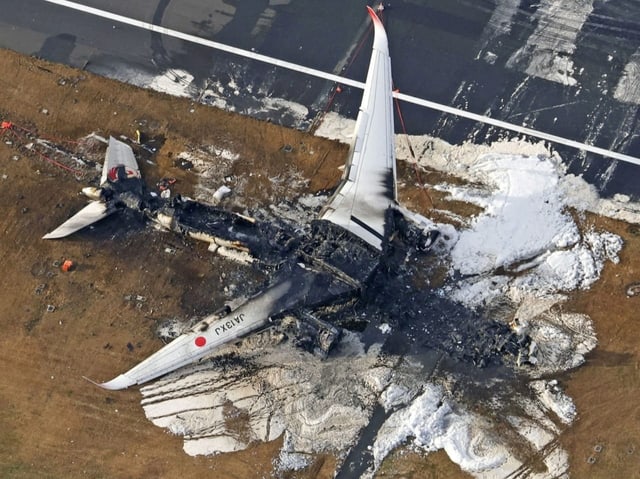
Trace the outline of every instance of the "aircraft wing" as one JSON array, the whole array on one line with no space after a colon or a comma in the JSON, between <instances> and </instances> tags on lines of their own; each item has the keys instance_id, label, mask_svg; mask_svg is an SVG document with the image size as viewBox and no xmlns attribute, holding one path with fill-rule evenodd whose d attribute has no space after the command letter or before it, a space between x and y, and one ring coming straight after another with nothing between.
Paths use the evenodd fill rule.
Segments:
<instances>
[{"instance_id":1,"label":"aircraft wing","mask_svg":"<svg viewBox=\"0 0 640 479\"><path fill-rule=\"evenodd\" d=\"M114 210L109 208L104 202L92 201L77 213L55 229L49 233L43 236L43 239L56 239L65 237L110 215Z\"/></svg>"},{"instance_id":2,"label":"aircraft wing","mask_svg":"<svg viewBox=\"0 0 640 479\"><path fill-rule=\"evenodd\" d=\"M391 67L386 33L380 20L371 8L367 7L374 24L374 44L361 106L356 122L355 134L342 182L322 212L320 218L330 221L348 230L376 248L380 250L385 231L385 219L388 208L396 204L396 179L394 141L394 132Z\"/></svg>"},{"instance_id":3,"label":"aircraft wing","mask_svg":"<svg viewBox=\"0 0 640 479\"><path fill-rule=\"evenodd\" d=\"M220 318L214 315L204 319L192 330L181 335L137 365L128 371L107 382L96 385L109 390L119 390L154 379L200 359L219 347L229 342L244 336L266 325L271 311L275 302L285 296L289 289L291 283L282 283L270 289L269 293L263 295L237 309L227 316Z\"/></svg>"},{"instance_id":4,"label":"aircraft wing","mask_svg":"<svg viewBox=\"0 0 640 479\"><path fill-rule=\"evenodd\" d=\"M213 328L203 333L193 332L183 334L143 361L133 368L111 380L97 385L108 390L121 390L137 384L142 384L194 362L210 353L218 347L253 331L267 323L267 318L257 324L252 323L245 325L241 324L242 318L235 316L231 319L218 320L220 324L236 325L236 322L240 322L240 326L233 331L222 335L216 334L216 331L220 331L222 327L214 323Z\"/></svg>"},{"instance_id":5,"label":"aircraft wing","mask_svg":"<svg viewBox=\"0 0 640 479\"><path fill-rule=\"evenodd\" d=\"M343 297L345 293L353 290L352 286L336 278L331 274L317 272L294 263L282 267L280 279L267 289L251 298L235 309L222 317L215 313L205 318L190 330L175 339L128 371L107 382L97 385L110 390L117 390L144 383L192 363L212 353L216 348L263 328L270 323L270 318L281 313L298 309L302 305L312 303L324 304L328 297Z\"/></svg>"},{"instance_id":6,"label":"aircraft wing","mask_svg":"<svg viewBox=\"0 0 640 479\"><path fill-rule=\"evenodd\" d=\"M133 177L140 178L140 173L138 165L131 147L124 143L110 136L108 147L106 153L101 176L100 183L101 186L107 183L110 173L115 168L119 166L124 166L128 177Z\"/></svg>"}]
</instances>

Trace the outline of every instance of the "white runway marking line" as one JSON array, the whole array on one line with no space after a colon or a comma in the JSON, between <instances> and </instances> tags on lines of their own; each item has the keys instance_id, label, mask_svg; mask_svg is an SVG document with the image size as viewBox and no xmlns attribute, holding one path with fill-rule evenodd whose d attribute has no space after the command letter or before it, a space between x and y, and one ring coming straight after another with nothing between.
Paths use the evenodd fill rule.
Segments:
<instances>
[{"instance_id":1,"label":"white runway marking line","mask_svg":"<svg viewBox=\"0 0 640 479\"><path fill-rule=\"evenodd\" d=\"M66 0L44 0L45 2L65 7L114 21L187 41L280 67L314 76L352 87L363 89L365 83L329 73L227 45L153 24ZM514 124L415 97L399 93L394 93L394 97L404 101L435 110L519 133L525 135L549 141L614 159L634 164L640 166L640 159L632 156L608 150Z\"/></svg>"},{"instance_id":2,"label":"white runway marking line","mask_svg":"<svg viewBox=\"0 0 640 479\"><path fill-rule=\"evenodd\" d=\"M394 96L401 100L468 119L516 132L525 135L530 136L549 141L614 159L638 165L640 165L640 159L632 156L572 140L562 137L510 123L493 118L458 109L419 98L398 93Z\"/></svg>"},{"instance_id":3,"label":"white runway marking line","mask_svg":"<svg viewBox=\"0 0 640 479\"><path fill-rule=\"evenodd\" d=\"M208 47L277 66L333 81L346 85L362 89L364 88L364 83L321 71L253 52L234 47L210 40L181 32L157 25L127 17L117 14L65 0L43 0L46 2L76 10L117 22L144 29Z\"/></svg>"}]
</instances>

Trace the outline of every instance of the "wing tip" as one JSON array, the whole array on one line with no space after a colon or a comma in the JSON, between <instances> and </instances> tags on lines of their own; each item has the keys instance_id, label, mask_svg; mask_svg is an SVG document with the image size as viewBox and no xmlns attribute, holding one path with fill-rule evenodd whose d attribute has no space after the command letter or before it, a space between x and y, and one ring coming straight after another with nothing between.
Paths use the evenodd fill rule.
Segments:
<instances>
[{"instance_id":1,"label":"wing tip","mask_svg":"<svg viewBox=\"0 0 640 479\"><path fill-rule=\"evenodd\" d=\"M380 18L376 12L371 6L367 6L367 10L373 22L374 28L374 50L378 50L382 51L388 56L388 48L386 31L384 26Z\"/></svg>"},{"instance_id":2,"label":"wing tip","mask_svg":"<svg viewBox=\"0 0 640 479\"><path fill-rule=\"evenodd\" d=\"M47 240L64 238L71 235L73 233L64 231L61 227L59 227L41 237L46 240Z\"/></svg>"},{"instance_id":3,"label":"wing tip","mask_svg":"<svg viewBox=\"0 0 640 479\"><path fill-rule=\"evenodd\" d=\"M374 23L378 24L382 27L382 23L379 17L376 12L371 6L367 5L366 7L369 14Z\"/></svg>"},{"instance_id":4,"label":"wing tip","mask_svg":"<svg viewBox=\"0 0 640 479\"><path fill-rule=\"evenodd\" d=\"M106 390L120 390L125 389L138 383L135 381L123 374L107 382L99 383L85 376L81 377L94 385Z\"/></svg>"}]
</instances>

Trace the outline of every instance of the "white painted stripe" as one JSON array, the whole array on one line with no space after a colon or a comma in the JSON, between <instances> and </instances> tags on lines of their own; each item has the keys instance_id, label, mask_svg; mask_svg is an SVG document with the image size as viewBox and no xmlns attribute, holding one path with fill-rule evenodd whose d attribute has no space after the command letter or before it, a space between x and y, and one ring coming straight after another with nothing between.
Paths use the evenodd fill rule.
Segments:
<instances>
[{"instance_id":1,"label":"white painted stripe","mask_svg":"<svg viewBox=\"0 0 640 479\"><path fill-rule=\"evenodd\" d=\"M114 21L176 38L233 54L324 79L352 87L363 89L365 83L322 71L231 46L139 20L134 19L66 0L43 0L46 2L80 11ZM462 110L445 105L400 93L394 93L395 97L403 101L486 124L512 131L525 135L549 141L614 159L640 165L640 159L632 156L612 151L507 122Z\"/></svg>"},{"instance_id":2,"label":"white painted stripe","mask_svg":"<svg viewBox=\"0 0 640 479\"><path fill-rule=\"evenodd\" d=\"M549 141L600 155L614 159L640 165L640 159L632 156L601 148L540 131L481 115L469 112L415 97L397 93L395 96L399 99L425 107L494 126L516 132L525 135Z\"/></svg>"},{"instance_id":3,"label":"white painted stripe","mask_svg":"<svg viewBox=\"0 0 640 479\"><path fill-rule=\"evenodd\" d=\"M43 0L46 2L69 8L117 22L159 33L168 36L176 38L251 59L307 74L361 89L364 89L364 83L300 65L242 49L181 32L161 26L127 17L66 0Z\"/></svg>"},{"instance_id":4,"label":"white painted stripe","mask_svg":"<svg viewBox=\"0 0 640 479\"><path fill-rule=\"evenodd\" d=\"M538 138L574 148L586 151L618 160L640 165L640 159L633 156L627 155L595 146L583 143L529 128L486 116L473 113L419 98L397 93L396 98L418 105L472 120L513 131L521 134Z\"/></svg>"}]
</instances>

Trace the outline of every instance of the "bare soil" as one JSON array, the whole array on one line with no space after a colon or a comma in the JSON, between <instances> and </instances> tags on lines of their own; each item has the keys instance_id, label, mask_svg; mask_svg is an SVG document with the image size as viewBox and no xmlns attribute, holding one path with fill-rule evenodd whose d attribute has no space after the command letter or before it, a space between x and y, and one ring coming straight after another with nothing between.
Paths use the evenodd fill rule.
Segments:
<instances>
[{"instance_id":1,"label":"bare soil","mask_svg":"<svg viewBox=\"0 0 640 479\"><path fill-rule=\"evenodd\" d=\"M39 238L85 204L76 192L84 185L67 172L25 149L25 138L0 131L0 205L4 217L0 222L0 251L5 271L0 277L0 363L5 367L0 379L0 478L74 478L201 477L250 478L273 477L272 462L282 442L257 444L246 451L214 457L188 457L182 450L182 440L152 425L144 416L138 391L104 392L81 377L107 381L161 347L152 330L162 318L199 314L218 307L225 263L198 245L140 226L124 232L111 223L62 241L44 241ZM90 74L0 50L0 118L59 142L81 138L92 132L133 137L136 129L166 139L162 148L153 158L155 165L142 163L143 175L152 182L163 177L176 177L178 192L191 194L196 175L174 166L175 155L194 145L228 146L241 155L235 175L262 172L247 192L259 203L273 195L267 178L285 169L295 169L310 180L309 189L315 191L333 187L337 181L348 149L343 145L306 134L94 76ZM585 216L583 227L595 226L619 233L625 241L620 264L606 266L602 279L589 290L575 293L565 308L592 316L600 343L585 365L560 380L578 406L579 418L559 439L570 454L573 477L640 477L640 333L638 312L640 297L626 297L626 285L640 280L640 229L604 218ZM383 465L380 477L447 478L466 477L441 452L425 458L399 451ZM333 474L335 459L321 456L308 469L289 476L299 478L330 478ZM399 196L426 211L442 199L409 186ZM61 272L60 261L69 258L77 264L72 272ZM406 185L415 183L413 170L401 168ZM127 299L130 295L143 297L139 302Z\"/></svg>"},{"instance_id":2,"label":"bare soil","mask_svg":"<svg viewBox=\"0 0 640 479\"><path fill-rule=\"evenodd\" d=\"M136 129L167 140L153 159L157 166L142 162L140 166L150 184L161 177L177 177L177 192L191 194L196 174L173 166L176 154L196 145L228 147L241 155L235 175L262 172L248 192L257 202L272 195L266 178L292 167L311 179L311 191L335 186L348 149L345 145L149 91L9 52L0 50L0 119L14 123L17 135L4 130L0 139L0 206L4 214L0 226L0 252L6 271L0 278L0 362L4 370L0 380L0 478L75 478L202 477L249 478L270 477L280 441L258 445L244 452L216 457L188 457L182 450L182 438L169 435L145 419L137 389L110 394L83 380L83 376L103 381L126 370L161 346L153 331L157 321L172 317L189 317L219 308L225 261L210 255L202 246L134 224L131 232L124 231L109 219L91 232L61 241L40 240L45 234L86 203L77 193L85 185L69 173L26 149L25 129L73 148L66 140L76 140L92 132L134 138ZM335 461L322 457L310 468L314 477L330 477ZM70 272L61 272L60 262L71 258L77 266ZM142 296L142 301L126 300L128 296Z\"/></svg>"}]
</instances>

